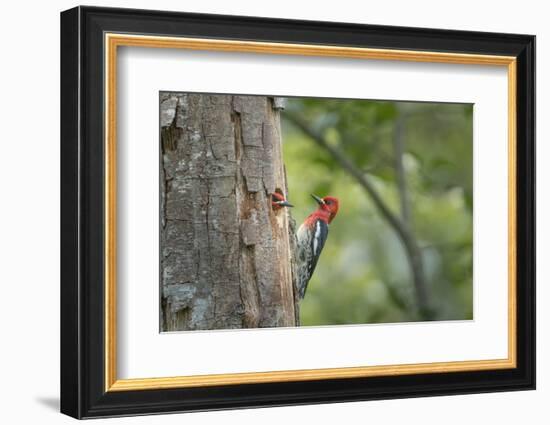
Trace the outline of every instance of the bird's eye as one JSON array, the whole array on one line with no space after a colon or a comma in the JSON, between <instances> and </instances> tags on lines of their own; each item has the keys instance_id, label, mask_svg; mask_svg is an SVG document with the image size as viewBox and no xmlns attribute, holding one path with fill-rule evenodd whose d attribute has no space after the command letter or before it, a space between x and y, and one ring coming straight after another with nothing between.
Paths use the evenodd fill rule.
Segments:
<instances>
[{"instance_id":1,"label":"bird's eye","mask_svg":"<svg viewBox=\"0 0 550 425\"><path fill-rule=\"evenodd\" d=\"M329 200L328 200L324 202L326 203L325 204L329 205L333 202Z\"/></svg>"}]
</instances>

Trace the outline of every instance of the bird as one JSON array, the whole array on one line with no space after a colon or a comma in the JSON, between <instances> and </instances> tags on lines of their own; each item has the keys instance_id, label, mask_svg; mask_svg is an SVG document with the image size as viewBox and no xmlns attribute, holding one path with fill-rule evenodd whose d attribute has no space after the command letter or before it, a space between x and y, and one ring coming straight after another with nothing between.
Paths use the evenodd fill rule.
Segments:
<instances>
[{"instance_id":1,"label":"bird","mask_svg":"<svg viewBox=\"0 0 550 425\"><path fill-rule=\"evenodd\" d=\"M284 207L293 207L293 205L288 202L283 195L277 192L275 192L271 194L271 201L272 209L275 211L279 210Z\"/></svg>"},{"instance_id":2,"label":"bird","mask_svg":"<svg viewBox=\"0 0 550 425\"><path fill-rule=\"evenodd\" d=\"M336 216L339 208L339 201L336 197L328 196L321 198L312 194L313 199L318 203L318 208L306 218L299 228L297 234L297 270L295 283L298 300L302 300L305 296L308 283L312 276L328 236L329 225Z\"/></svg>"}]
</instances>

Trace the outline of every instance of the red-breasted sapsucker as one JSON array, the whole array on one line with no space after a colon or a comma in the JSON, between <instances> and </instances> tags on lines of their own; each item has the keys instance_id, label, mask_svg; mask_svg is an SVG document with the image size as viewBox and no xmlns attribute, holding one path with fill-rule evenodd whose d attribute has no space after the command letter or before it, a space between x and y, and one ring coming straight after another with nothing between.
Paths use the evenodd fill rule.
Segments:
<instances>
[{"instance_id":1,"label":"red-breasted sapsucker","mask_svg":"<svg viewBox=\"0 0 550 425\"><path fill-rule=\"evenodd\" d=\"M278 210L284 207L293 207L293 205L288 202L283 195L277 192L275 192L271 194L271 202L273 210Z\"/></svg>"},{"instance_id":2,"label":"red-breasted sapsucker","mask_svg":"<svg viewBox=\"0 0 550 425\"><path fill-rule=\"evenodd\" d=\"M298 230L297 235L297 268L296 289L300 301L304 298L308 283L314 271L327 238L328 234L329 225L336 215L339 207L339 202L337 198L328 196L321 199L315 195L310 195L318 202L318 209L308 216Z\"/></svg>"}]
</instances>

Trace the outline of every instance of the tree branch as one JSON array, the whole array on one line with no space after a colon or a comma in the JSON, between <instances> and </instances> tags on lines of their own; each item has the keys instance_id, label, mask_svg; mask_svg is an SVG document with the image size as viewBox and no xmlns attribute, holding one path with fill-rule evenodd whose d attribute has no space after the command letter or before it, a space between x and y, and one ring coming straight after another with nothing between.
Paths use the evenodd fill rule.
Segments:
<instances>
[{"instance_id":1,"label":"tree branch","mask_svg":"<svg viewBox=\"0 0 550 425\"><path fill-rule=\"evenodd\" d=\"M392 139L394 147L394 165L398 190L399 194L401 209L401 216L404 223L407 227L411 228L411 219L410 204L403 161L404 149L404 132L405 118L402 112L399 111L398 117L396 121L395 132Z\"/></svg>"}]
</instances>

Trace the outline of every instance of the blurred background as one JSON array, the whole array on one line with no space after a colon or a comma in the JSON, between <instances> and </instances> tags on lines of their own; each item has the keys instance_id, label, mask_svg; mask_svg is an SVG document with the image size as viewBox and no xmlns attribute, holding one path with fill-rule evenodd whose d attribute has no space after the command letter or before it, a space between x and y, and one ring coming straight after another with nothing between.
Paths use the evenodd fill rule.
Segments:
<instances>
[{"instance_id":1,"label":"blurred background","mask_svg":"<svg viewBox=\"0 0 550 425\"><path fill-rule=\"evenodd\" d=\"M328 239L301 306L301 326L437 320L464 320L473 318L472 257L472 131L473 105L463 104L421 103L384 101L287 98L282 117L284 153L289 188L288 199L296 206L290 211L298 227L317 206L310 194L339 197L340 211L330 226Z\"/></svg>"}]
</instances>

